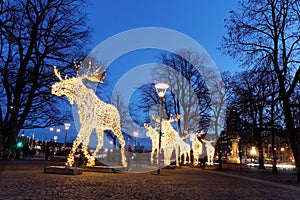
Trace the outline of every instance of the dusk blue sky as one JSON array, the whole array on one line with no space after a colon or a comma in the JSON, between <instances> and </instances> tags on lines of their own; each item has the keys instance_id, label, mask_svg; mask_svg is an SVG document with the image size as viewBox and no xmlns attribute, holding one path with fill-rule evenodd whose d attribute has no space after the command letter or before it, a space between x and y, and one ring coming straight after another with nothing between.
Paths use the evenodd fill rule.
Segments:
<instances>
[{"instance_id":1,"label":"dusk blue sky","mask_svg":"<svg viewBox=\"0 0 300 200\"><path fill-rule=\"evenodd\" d=\"M237 1L233 0L194 0L188 1L172 0L130 0L126 1L122 0L107 0L95 1L90 0L87 6L88 19L88 23L92 28L90 41L87 45L92 49L105 40L121 32L136 28L149 27L158 27L170 29L180 32L196 40L208 53L220 71L224 71L228 70L233 72L238 70L238 64L230 58L223 55L217 48L220 44L222 37L226 33L224 27L224 19L229 17L229 11L233 9L237 9ZM117 79L128 70L138 65L155 61L152 53L148 55L144 53L130 54L123 56L114 65L118 67L117 72L113 72L109 75L108 79L112 77ZM29 136L33 134L39 139L45 139L47 133L47 139L53 137L54 132L50 133L48 129L42 130L25 130L25 134ZM75 139L77 131L73 123L69 132L68 140ZM58 141L62 141L65 133L63 126L61 126L61 136L58 137ZM107 66L110 68L115 66Z\"/></svg>"},{"instance_id":2,"label":"dusk blue sky","mask_svg":"<svg viewBox=\"0 0 300 200\"><path fill-rule=\"evenodd\" d=\"M222 53L216 49L220 44L222 37L226 33L224 27L224 19L228 18L230 10L237 8L237 1L233 0L212 0L208 1L204 0L193 0L189 1L175 0L152 1L146 0L132 0L124 1L120 0L92 1L91 2L88 7L88 13L89 23L93 29L90 47L94 47L104 40L118 33L131 29L145 27L160 27L175 30L187 35L195 40L204 47L204 48L212 58L221 71L227 70L234 71L238 70L238 65L230 58L220 54Z\"/></svg>"}]
</instances>

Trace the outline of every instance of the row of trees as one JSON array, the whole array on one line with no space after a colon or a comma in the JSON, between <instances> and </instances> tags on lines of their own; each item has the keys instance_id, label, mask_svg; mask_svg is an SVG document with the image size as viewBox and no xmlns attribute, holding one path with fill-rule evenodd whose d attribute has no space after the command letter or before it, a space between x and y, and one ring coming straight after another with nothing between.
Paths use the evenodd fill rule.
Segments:
<instances>
[{"instance_id":1,"label":"row of trees","mask_svg":"<svg viewBox=\"0 0 300 200\"><path fill-rule=\"evenodd\" d=\"M245 93L239 96L244 105L242 110L250 113L244 117L251 121L255 128L255 133L260 134L263 128L268 121L270 129L274 129L275 125L283 123L285 129L294 155L297 171L297 180L300 181L300 137L299 126L296 119L299 115L300 63L300 34L299 30L300 20L300 2L296 0L270 0L262 1L257 0L253 1L239 1L239 11L232 11L229 19L225 19L225 26L227 33L223 40L222 49L225 54L231 56L239 61L243 66L248 68L247 73L243 75L243 84L242 88L236 87ZM256 100L256 104L247 105L247 96L252 100ZM252 97L248 96L252 93Z\"/></svg>"},{"instance_id":2,"label":"row of trees","mask_svg":"<svg viewBox=\"0 0 300 200\"><path fill-rule=\"evenodd\" d=\"M283 129L289 139L295 160L297 171L297 178L300 182L300 133L299 129L300 87L300 12L300 2L295 0L272 0L260 1L239 1L239 11L231 11L229 19L224 20L227 34L224 38L220 47L223 53L236 59L245 70L235 74L226 73L222 74L227 90L227 105L236 107L242 120L247 122L249 126L249 134L253 135L258 146L260 167L264 168L261 136L263 132L268 131L273 133L279 129ZM205 64L208 58L204 55L196 55L188 50L182 50L175 54L162 54L158 60L169 68L153 73L157 80L168 80L172 85L171 92L167 94L164 103L164 107L167 114L180 114L183 119L178 121L178 129L182 136L185 131L195 131L207 128L217 124L222 116L218 115L217 109L212 108L214 96L218 95L218 101L225 101L225 96L222 96L222 87L209 91L203 78L204 74L199 74L192 64L197 63L200 67ZM142 88L142 95L143 99L137 107L147 113L152 105L159 104L153 85ZM217 127L210 130L216 130L213 134L219 134ZM179 77L172 70L179 72ZM214 123L207 124L210 119ZM215 76L209 76L213 80ZM195 100L192 95L197 96Z\"/></svg>"},{"instance_id":3,"label":"row of trees","mask_svg":"<svg viewBox=\"0 0 300 200\"><path fill-rule=\"evenodd\" d=\"M66 71L71 68L73 59L82 60L86 54L86 44L89 33L89 28L86 23L86 15L81 8L85 5L85 0L26 0L17 0L13 1L7 0L4 0L0 2L0 95L0 148L11 148L15 143L16 137L21 129L27 129L47 127L56 124L62 123L66 116L64 111L59 109L56 105L57 101L51 94L51 86L56 79L53 73L53 65L66 66L59 71ZM69 74L74 73L74 70L68 72Z\"/></svg>"},{"instance_id":4,"label":"row of trees","mask_svg":"<svg viewBox=\"0 0 300 200\"><path fill-rule=\"evenodd\" d=\"M216 74L206 68L202 70L196 70L206 65L210 58L205 55L197 55L189 50L181 50L175 54L161 54L159 58L162 64L167 66L162 73L154 72L158 82L163 78L172 82L172 92L168 92L164 102L165 110L168 116L180 114L181 118L178 122L178 129L181 135L185 135L184 131L193 132L204 129L209 129L213 134L219 135L222 124L220 120L224 114L222 106L227 99L227 104L237 107L240 112L242 119L249 122L258 138L266 128L272 130L279 126L285 129L290 141L296 163L298 182L300 179L299 89L300 63L300 2L296 0L239 1L239 10L230 12L230 17L224 21L227 32L220 47L223 53L234 58L245 67L245 71L232 75L228 73L222 73L227 95L225 99L223 82L215 82ZM66 113L55 106L58 100L50 94L50 87L56 79L53 75L53 65L66 66L59 70L65 74L73 74L72 60L82 60L86 54L86 45L89 32L89 28L86 24L86 16L82 8L85 0L28 0L0 1L0 57L1 61L0 70L1 83L0 90L0 144L9 147L13 146L16 137L21 129L41 127L46 127L63 121ZM159 103L153 86L144 86L141 91L143 101L124 111L126 115L134 116L135 110L149 112L151 106ZM214 83L213 89L207 87L208 82Z\"/></svg>"}]
</instances>

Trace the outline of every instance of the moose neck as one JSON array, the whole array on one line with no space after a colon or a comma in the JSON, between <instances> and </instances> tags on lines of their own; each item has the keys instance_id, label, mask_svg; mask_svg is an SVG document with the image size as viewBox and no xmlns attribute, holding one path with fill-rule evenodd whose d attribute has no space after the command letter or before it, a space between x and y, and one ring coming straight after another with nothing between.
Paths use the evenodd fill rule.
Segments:
<instances>
[{"instance_id":1,"label":"moose neck","mask_svg":"<svg viewBox=\"0 0 300 200\"><path fill-rule=\"evenodd\" d=\"M82 81L83 80L77 80L77 81L74 87L74 91L73 96L74 100L80 107L84 105L89 105L87 106L91 108L95 105L98 104L98 105L103 103L104 105L104 102L99 99L95 93L96 92L92 89L87 87Z\"/></svg>"}]
</instances>

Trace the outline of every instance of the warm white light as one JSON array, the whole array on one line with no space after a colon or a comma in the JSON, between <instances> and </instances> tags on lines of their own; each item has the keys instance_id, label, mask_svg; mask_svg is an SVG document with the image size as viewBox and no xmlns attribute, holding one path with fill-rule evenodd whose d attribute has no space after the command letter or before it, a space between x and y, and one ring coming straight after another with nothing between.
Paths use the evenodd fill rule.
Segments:
<instances>
[{"instance_id":1,"label":"warm white light","mask_svg":"<svg viewBox=\"0 0 300 200\"><path fill-rule=\"evenodd\" d=\"M59 129L56 129L57 134L58 133L61 132L61 129L57 128Z\"/></svg>"},{"instance_id":2,"label":"warm white light","mask_svg":"<svg viewBox=\"0 0 300 200\"><path fill-rule=\"evenodd\" d=\"M133 135L134 133L134 137L138 137L138 132L136 131L134 131Z\"/></svg>"},{"instance_id":3,"label":"warm white light","mask_svg":"<svg viewBox=\"0 0 300 200\"><path fill-rule=\"evenodd\" d=\"M87 88L83 81L86 78L91 81L103 82L105 71L99 74L100 68L91 75L87 74L67 79L63 79L57 69L58 68L54 68L55 75L59 78L60 82L58 82L53 85L51 90L52 94L59 96L65 95L71 104L76 102L78 109L78 113L80 120L80 129L76 139L73 143L73 145L66 163L67 166L73 166L74 162L74 155L79 145L82 144L82 149L83 153L87 159L87 166L95 166L95 159L96 155L103 145L104 130L111 130L117 138L120 144L121 160L123 166L127 167L126 157L124 153L125 149L125 141L121 131L120 118L117 108L100 100L92 89ZM91 134L93 129L96 129L96 133L98 138L98 143L96 148L92 155L88 152L88 146ZM71 127L65 124L66 130ZM91 69L91 63L89 63L89 69Z\"/></svg>"},{"instance_id":4,"label":"warm white light","mask_svg":"<svg viewBox=\"0 0 300 200\"><path fill-rule=\"evenodd\" d=\"M192 143L192 148L194 157L194 161L193 163L194 165L198 165L200 155L202 155L203 147L202 143L198 140L197 135L198 134L192 133L190 135L190 140Z\"/></svg>"},{"instance_id":5,"label":"warm white light","mask_svg":"<svg viewBox=\"0 0 300 200\"><path fill-rule=\"evenodd\" d=\"M254 145L250 151L250 154L253 156L257 154L255 153L257 153L255 148Z\"/></svg>"},{"instance_id":6,"label":"warm white light","mask_svg":"<svg viewBox=\"0 0 300 200\"><path fill-rule=\"evenodd\" d=\"M169 88L169 85L164 83L159 83L155 84L156 91L158 96L160 97L158 98L163 98L165 95L166 90Z\"/></svg>"},{"instance_id":7,"label":"warm white light","mask_svg":"<svg viewBox=\"0 0 300 200\"><path fill-rule=\"evenodd\" d=\"M49 130L52 131L55 129L52 127L50 127Z\"/></svg>"},{"instance_id":8,"label":"warm white light","mask_svg":"<svg viewBox=\"0 0 300 200\"><path fill-rule=\"evenodd\" d=\"M69 130L69 129L71 125L70 123L65 123L64 126L65 126L65 130Z\"/></svg>"},{"instance_id":9,"label":"warm white light","mask_svg":"<svg viewBox=\"0 0 300 200\"><path fill-rule=\"evenodd\" d=\"M183 140L179 135L177 131L175 130L171 124L173 122L177 120L171 118L168 120L162 120L162 124L161 128L164 135L165 136L161 138L161 147L164 151L164 164L168 166L171 162L171 157L174 150L175 150L175 154L176 166L180 166L179 165L178 161L182 154L183 156L184 154L184 158L186 161L186 156L190 156L190 145L183 141ZM154 128L145 124L144 125L144 126L147 130L146 135L151 138L152 143L151 162L153 161L153 154L157 148L158 147L159 139L159 132L157 132L158 128L156 127ZM161 120L153 115L152 117L154 121L158 122ZM180 148L180 152L179 154L179 150Z\"/></svg>"},{"instance_id":10,"label":"warm white light","mask_svg":"<svg viewBox=\"0 0 300 200\"><path fill-rule=\"evenodd\" d=\"M215 140L211 140L209 141L202 139L202 141L206 144L207 160L207 164L209 165L213 165L213 161L215 150L214 146L211 144L215 142Z\"/></svg>"}]
</instances>

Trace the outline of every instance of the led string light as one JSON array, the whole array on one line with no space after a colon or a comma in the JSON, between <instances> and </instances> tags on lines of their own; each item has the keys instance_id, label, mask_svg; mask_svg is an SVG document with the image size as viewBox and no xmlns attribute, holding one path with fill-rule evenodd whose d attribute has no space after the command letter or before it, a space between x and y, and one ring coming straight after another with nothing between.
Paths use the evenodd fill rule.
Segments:
<instances>
[{"instance_id":1,"label":"led string light","mask_svg":"<svg viewBox=\"0 0 300 200\"><path fill-rule=\"evenodd\" d=\"M102 148L103 144L104 130L112 130L118 139L121 147L120 149L121 153L121 161L123 166L127 168L127 163L126 158L124 153L125 149L125 141L121 131L120 118L117 108L110 104L106 104L98 98L93 90L88 88L84 85L83 80L85 78L92 81L102 82L105 75L105 71L100 74L96 74L101 70L98 69L94 74L90 76L86 75L74 77L70 79L62 79L58 70L54 66L54 71L55 75L59 78L60 82L55 83L52 87L51 93L58 96L66 95L68 99L71 104L76 103L78 107L78 113L80 120L81 127L78 134L76 139L73 143L72 148L66 163L66 166L73 166L74 162L74 154L81 143L83 153L88 160L87 166L95 166L95 157L97 152ZM88 151L88 146L91 134L93 129L95 129L98 139L98 143L95 150L91 156Z\"/></svg>"},{"instance_id":2,"label":"led string light","mask_svg":"<svg viewBox=\"0 0 300 200\"><path fill-rule=\"evenodd\" d=\"M192 133L190 135L190 140L192 144L192 148L194 157L194 161L193 163L194 165L198 165L199 160L199 156L202 155L203 150L203 146L201 142L198 140L197 135L198 134ZM203 133L203 131L200 132Z\"/></svg>"},{"instance_id":3,"label":"led string light","mask_svg":"<svg viewBox=\"0 0 300 200\"><path fill-rule=\"evenodd\" d=\"M206 145L207 156L208 160L207 164L209 165L213 165L213 159L215 151L215 149L213 145L211 144L215 142L215 140L211 140L209 141L202 139L202 140Z\"/></svg>"},{"instance_id":4,"label":"led string light","mask_svg":"<svg viewBox=\"0 0 300 200\"><path fill-rule=\"evenodd\" d=\"M187 154L190 158L190 145L183 141L183 140L179 135L179 133L175 130L171 124L171 123L176 121L178 118L175 120L171 118L168 120L162 120L162 125L161 129L163 134L161 147L164 151L164 164L168 166L171 162L171 156L174 150L175 150L176 163L176 166L179 166L178 160L182 154L183 156L184 154L184 158L186 162L186 156ZM159 130L157 128L153 128L146 125L144 125L147 130L146 135L150 137L152 141L152 145L156 145L155 146L152 150L151 157L152 158L153 153L157 148L158 141L158 137L156 137L160 134L155 130ZM153 120L159 123L160 119L155 116L152 116ZM179 154L179 150L180 152L181 154Z\"/></svg>"}]
</instances>

